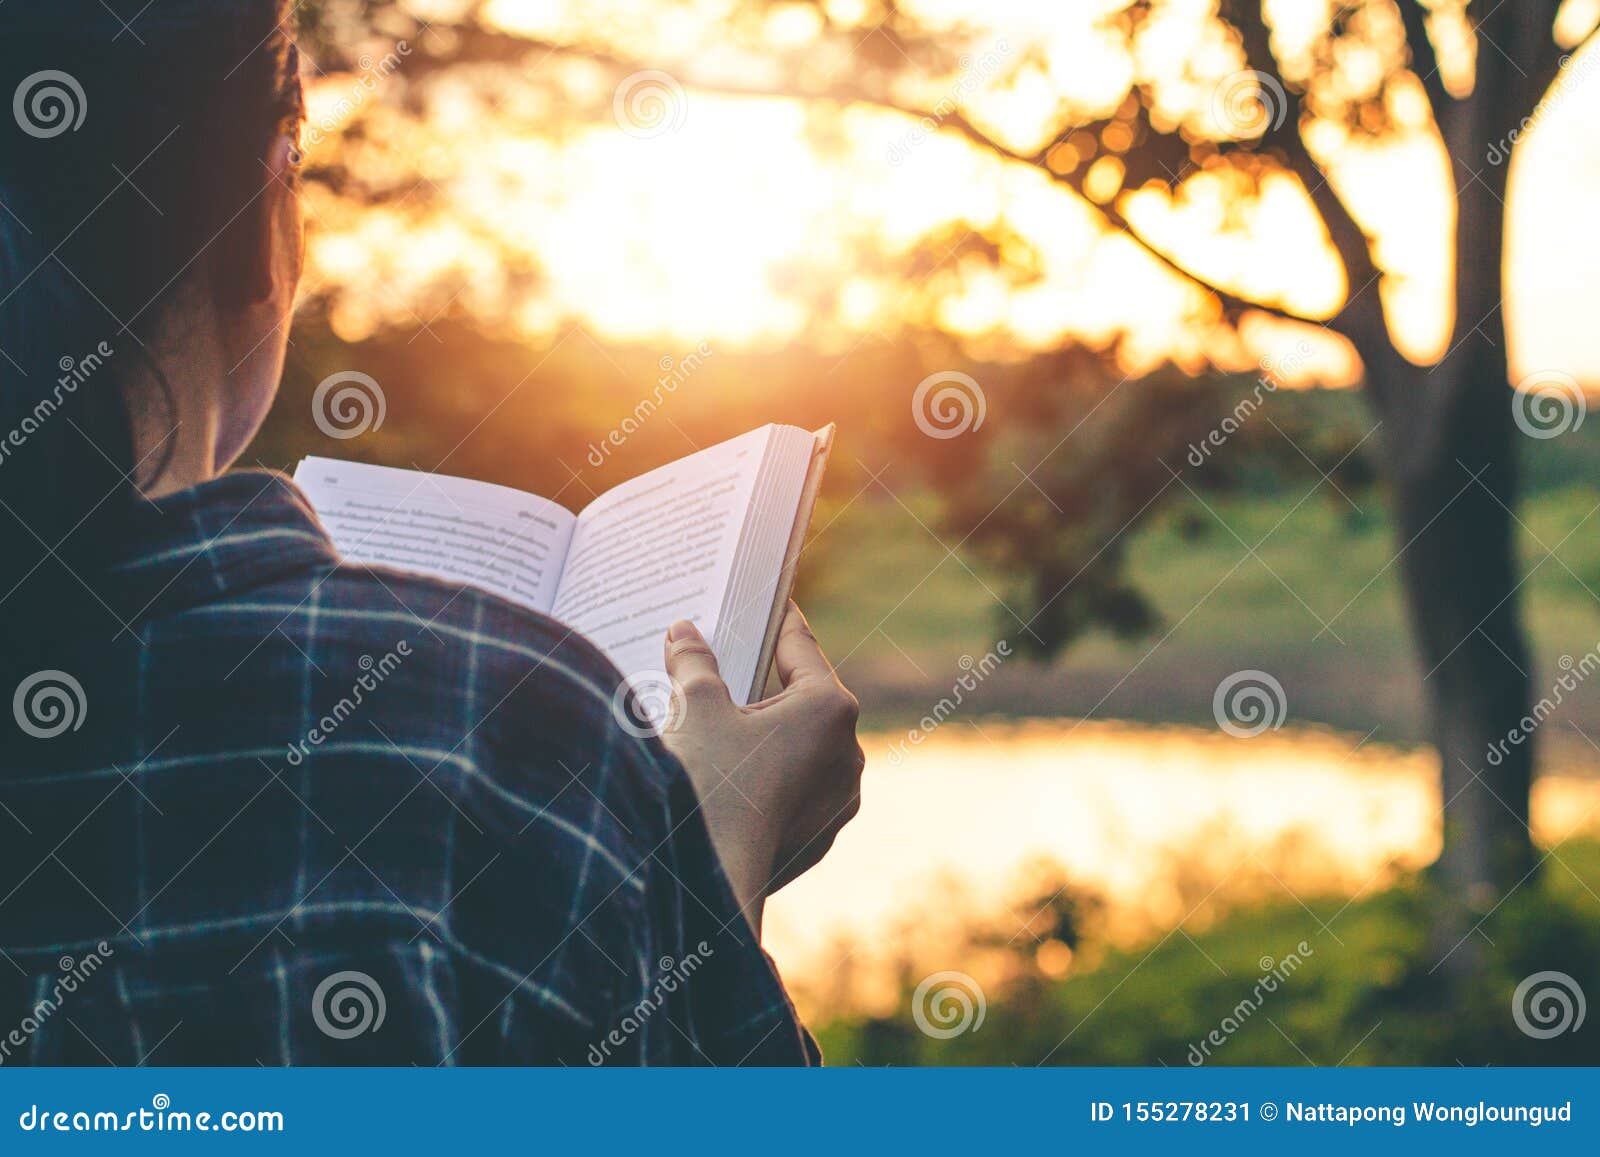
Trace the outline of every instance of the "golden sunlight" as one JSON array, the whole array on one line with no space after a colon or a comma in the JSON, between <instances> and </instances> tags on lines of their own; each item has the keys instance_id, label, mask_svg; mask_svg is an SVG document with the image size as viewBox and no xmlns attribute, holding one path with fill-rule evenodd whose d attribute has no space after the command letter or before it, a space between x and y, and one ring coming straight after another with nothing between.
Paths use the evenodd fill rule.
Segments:
<instances>
[{"instance_id":1,"label":"golden sunlight","mask_svg":"<svg viewBox=\"0 0 1600 1157\"><path fill-rule=\"evenodd\" d=\"M934 326L973 344L1043 350L1073 339L1099 346L1118 341L1130 372L1159 365L1247 367L1268 353L1254 341L1277 327L1245 327L1245 345L1211 334L1204 295L1104 224L1099 210L1034 168L997 158L936 119L917 120L870 105L805 104L789 97L716 94L662 72L657 87L666 129L641 134L605 112L575 121L562 95L611 112L613 76L560 52L540 64L527 94L507 74L439 78L424 90L422 123L397 113L393 99L408 86L404 65L374 85L364 76L329 74L311 84L312 151L401 194L358 213L326 190L313 197L312 280L328 298L335 332L347 339L461 308L541 340L576 322L612 341L716 341L735 347L783 344L803 333L840 344L913 326ZM1248 213L1221 171L1199 170L1170 195L1148 189L1123 194L1117 206L1153 245L1219 283L1312 317L1330 315L1347 291L1379 293L1403 351L1420 364L1439 358L1449 339L1450 230L1454 227L1443 152L1429 127L1380 146L1345 143L1331 130L1309 134L1362 223L1376 237L1382 284L1347 288L1305 192L1291 177L1268 177ZM1511 350L1517 375L1557 364L1600 383L1600 352L1586 338L1600 230L1583 202L1600 169L1600 141L1584 129L1600 112L1600 56L1591 50L1573 61L1517 146L1510 227ZM1089 115L1106 115L1130 77L1185 66L1203 76L1230 68L1226 46L1193 41L1194 24L1175 15L1143 40L1138 60L1107 50L1096 5L1060 7L981 5L981 25L1007 53L1030 48L1049 74L1030 62L1005 86L936 79L913 98L928 106L947 96L1011 147L1039 148L1063 101ZM630 5L579 8L552 0L495 0L489 11L502 29L572 45ZM717 35L716 4L652 15L636 32L656 45L692 45ZM754 35L780 50L804 46L817 31L799 6L780 6ZM1355 368L1337 342L1321 343L1313 377L1346 384ZM921 0L916 8L931 25L956 25L980 9L964 0ZM998 265L961 250L974 230L1008 257ZM1190 118L1206 96L1177 89L1170 115ZM1510 142L1484 142L1484 165L1508 163Z\"/></svg>"}]
</instances>

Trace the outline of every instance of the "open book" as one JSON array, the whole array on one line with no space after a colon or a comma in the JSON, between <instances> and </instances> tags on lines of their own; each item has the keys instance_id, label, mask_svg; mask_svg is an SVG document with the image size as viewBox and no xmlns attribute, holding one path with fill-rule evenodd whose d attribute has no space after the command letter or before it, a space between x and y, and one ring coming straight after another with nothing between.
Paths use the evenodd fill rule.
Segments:
<instances>
[{"instance_id":1,"label":"open book","mask_svg":"<svg viewBox=\"0 0 1600 1157\"><path fill-rule=\"evenodd\" d=\"M496 484L309 456L294 473L341 554L351 562L400 568L474 585L551 616L593 640L631 680L661 671L665 631L675 620L691 619L709 641L734 700L742 705L760 697L834 430L832 424L818 432L771 424L643 474L596 497L576 516L555 502Z\"/></svg>"}]
</instances>

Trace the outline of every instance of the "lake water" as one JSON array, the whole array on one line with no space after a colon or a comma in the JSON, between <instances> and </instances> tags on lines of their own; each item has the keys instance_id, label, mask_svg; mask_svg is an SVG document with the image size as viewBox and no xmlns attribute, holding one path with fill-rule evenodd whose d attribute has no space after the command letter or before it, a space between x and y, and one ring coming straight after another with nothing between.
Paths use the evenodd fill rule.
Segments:
<instances>
[{"instance_id":1,"label":"lake water","mask_svg":"<svg viewBox=\"0 0 1600 1157\"><path fill-rule=\"evenodd\" d=\"M868 760L861 812L824 862L769 903L765 941L787 978L803 991L837 990L847 973L850 991L884 989L896 952L911 947L932 961L975 913L1026 933L1019 897L1029 878L1048 879L1043 866L1106 897L1109 937L1131 942L1159 935L1225 901L1259 897L1360 896L1435 858L1440 842L1440 799L1432 751L1388 746L1330 730L1288 728L1243 740L1205 729L1051 720L1027 722L949 722L894 765L886 756L900 734L863 737ZM1533 829L1541 845L1600 830L1600 753L1587 748L1549 759L1533 795Z\"/></svg>"}]
</instances>

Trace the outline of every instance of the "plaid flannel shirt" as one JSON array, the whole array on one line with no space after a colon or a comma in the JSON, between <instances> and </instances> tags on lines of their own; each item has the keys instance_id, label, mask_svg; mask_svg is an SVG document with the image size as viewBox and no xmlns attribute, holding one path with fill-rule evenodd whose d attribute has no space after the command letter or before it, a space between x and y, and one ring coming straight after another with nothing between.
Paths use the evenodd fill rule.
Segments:
<instances>
[{"instance_id":1,"label":"plaid flannel shirt","mask_svg":"<svg viewBox=\"0 0 1600 1157\"><path fill-rule=\"evenodd\" d=\"M818 1059L770 963L739 914L682 768L657 740L630 736L611 715L619 674L594 647L547 618L470 587L341 563L301 494L281 475L239 472L129 511L133 549L112 571L111 609L127 628L114 640L70 640L59 666L19 685L0 750L0 1064L804 1063Z\"/></svg>"}]
</instances>

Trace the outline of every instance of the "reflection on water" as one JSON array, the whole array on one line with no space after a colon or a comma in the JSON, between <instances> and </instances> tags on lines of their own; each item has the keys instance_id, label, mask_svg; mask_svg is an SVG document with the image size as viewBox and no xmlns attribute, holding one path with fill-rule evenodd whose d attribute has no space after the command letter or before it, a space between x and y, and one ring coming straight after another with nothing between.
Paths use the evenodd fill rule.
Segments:
<instances>
[{"instance_id":1,"label":"reflection on water","mask_svg":"<svg viewBox=\"0 0 1600 1157\"><path fill-rule=\"evenodd\" d=\"M893 767L884 756L895 735L864 738L868 761L861 812L823 864L776 897L768 907L766 944L788 977L810 989L836 984L842 970L870 973L895 943L935 946L972 914L1004 914L1026 865L1043 860L1059 866L1069 880L1106 896L1110 937L1131 940L1169 929L1213 900L1274 893L1284 900L1319 893L1360 895L1437 856L1440 837L1440 799L1431 749L1405 750L1326 730L1289 729L1241 740L1207 730L1092 722L947 724ZM1564 770L1542 776L1533 799L1534 836L1545 845L1600 827L1600 779Z\"/></svg>"}]
</instances>

